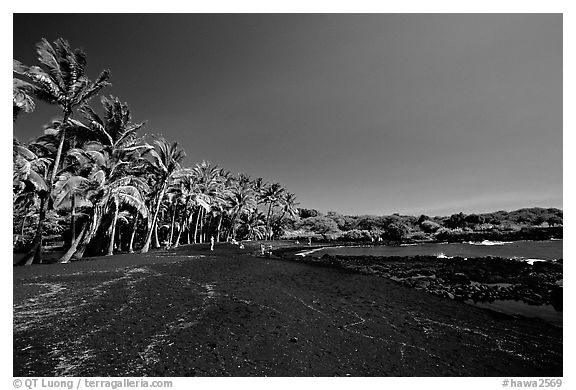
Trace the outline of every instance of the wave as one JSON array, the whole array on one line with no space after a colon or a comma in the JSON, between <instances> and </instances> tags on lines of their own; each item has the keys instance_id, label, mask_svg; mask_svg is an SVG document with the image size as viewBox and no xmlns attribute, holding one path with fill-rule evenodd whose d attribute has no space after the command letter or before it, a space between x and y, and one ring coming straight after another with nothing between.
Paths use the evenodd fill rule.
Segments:
<instances>
[{"instance_id":1,"label":"wave","mask_svg":"<svg viewBox=\"0 0 576 390\"><path fill-rule=\"evenodd\" d=\"M535 264L533 263L535 262L544 262L548 260L535 258L530 258L528 259L524 259L522 260L531 265Z\"/></svg>"},{"instance_id":2,"label":"wave","mask_svg":"<svg viewBox=\"0 0 576 390\"><path fill-rule=\"evenodd\" d=\"M319 251L326 248L322 247L319 247L321 248L317 248L309 250L296 253L295 256L299 256L304 257L313 253Z\"/></svg>"},{"instance_id":3,"label":"wave","mask_svg":"<svg viewBox=\"0 0 576 390\"><path fill-rule=\"evenodd\" d=\"M494 246L499 245L503 245L510 244L513 242L496 241L484 240L480 242L470 241L464 243L466 243L472 245Z\"/></svg>"},{"instance_id":4,"label":"wave","mask_svg":"<svg viewBox=\"0 0 576 390\"><path fill-rule=\"evenodd\" d=\"M296 253L295 256L299 256L304 257L313 253L326 249L348 248L355 248L370 247L374 247L371 245L356 245L352 246L348 245L341 245L339 246L329 246L319 247L312 249L307 250Z\"/></svg>"},{"instance_id":5,"label":"wave","mask_svg":"<svg viewBox=\"0 0 576 390\"><path fill-rule=\"evenodd\" d=\"M535 264L533 263L536 262L544 262L549 260L537 258L527 258L519 256L513 256L509 258L511 259L509 260L514 260L521 261L525 262L531 265Z\"/></svg>"}]
</instances>

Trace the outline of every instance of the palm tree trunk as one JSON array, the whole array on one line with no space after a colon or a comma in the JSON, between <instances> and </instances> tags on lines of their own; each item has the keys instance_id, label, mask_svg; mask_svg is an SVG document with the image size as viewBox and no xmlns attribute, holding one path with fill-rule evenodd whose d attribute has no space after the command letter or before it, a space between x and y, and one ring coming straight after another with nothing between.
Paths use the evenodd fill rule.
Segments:
<instances>
[{"instance_id":1,"label":"palm tree trunk","mask_svg":"<svg viewBox=\"0 0 576 390\"><path fill-rule=\"evenodd\" d=\"M197 242L197 234L199 222L201 212L201 208L199 205L199 209L196 217L196 221L194 231L194 244L198 243Z\"/></svg>"},{"instance_id":2,"label":"palm tree trunk","mask_svg":"<svg viewBox=\"0 0 576 390\"><path fill-rule=\"evenodd\" d=\"M266 223L266 237L267 241L269 239L270 231L270 217L272 206L272 202L270 202L269 207L267 214Z\"/></svg>"},{"instance_id":3,"label":"palm tree trunk","mask_svg":"<svg viewBox=\"0 0 576 390\"><path fill-rule=\"evenodd\" d=\"M75 196L76 195L72 194L71 203L71 231L72 233L71 244L75 241L76 235L75 236L76 230L76 219L75 200Z\"/></svg>"},{"instance_id":4,"label":"palm tree trunk","mask_svg":"<svg viewBox=\"0 0 576 390\"><path fill-rule=\"evenodd\" d=\"M31 250L27 254L18 264L27 265L34 263L42 263L42 231L46 213L48 208L49 192L45 197L41 196L41 201L38 226ZM65 136L65 126L70 114L68 111L65 111L63 121L61 127L61 133L60 140L52 172L48 186L48 190L51 191L53 186L60 162Z\"/></svg>"},{"instance_id":5,"label":"palm tree trunk","mask_svg":"<svg viewBox=\"0 0 576 390\"><path fill-rule=\"evenodd\" d=\"M223 216L223 215L222 211L219 216L218 221L216 235L216 242L220 242L220 233Z\"/></svg>"},{"instance_id":6,"label":"palm tree trunk","mask_svg":"<svg viewBox=\"0 0 576 390\"><path fill-rule=\"evenodd\" d=\"M228 241L229 240L232 233L233 232L235 223L240 210L237 210L233 217L231 221L231 223L226 236L226 241Z\"/></svg>"},{"instance_id":7,"label":"palm tree trunk","mask_svg":"<svg viewBox=\"0 0 576 390\"><path fill-rule=\"evenodd\" d=\"M117 230L117 241L116 250L120 252L122 251L122 230L123 229L119 228Z\"/></svg>"},{"instance_id":8,"label":"palm tree trunk","mask_svg":"<svg viewBox=\"0 0 576 390\"><path fill-rule=\"evenodd\" d=\"M82 239L78 245L77 250L73 253L72 258L78 260L82 258L86 249L86 248L92 239L96 234L100 226L104 212L105 206L105 201L96 205L94 209L94 214L92 219L92 223L89 228L88 232L82 237Z\"/></svg>"},{"instance_id":9,"label":"palm tree trunk","mask_svg":"<svg viewBox=\"0 0 576 390\"><path fill-rule=\"evenodd\" d=\"M32 246L28 253L16 264L19 265L30 265L34 263L38 264L42 262L42 248L43 230L43 226L46 214L48 202L47 200L48 194L40 196L40 202L38 223L34 239L33 240Z\"/></svg>"},{"instance_id":10,"label":"palm tree trunk","mask_svg":"<svg viewBox=\"0 0 576 390\"><path fill-rule=\"evenodd\" d=\"M160 248L160 244L158 236L158 220L157 220L154 226L154 234L153 239L154 237L153 246L156 249Z\"/></svg>"},{"instance_id":11,"label":"palm tree trunk","mask_svg":"<svg viewBox=\"0 0 576 390\"><path fill-rule=\"evenodd\" d=\"M131 236L129 246L129 253L133 253L133 244L135 236L137 229L139 214L139 212L137 212L135 218L134 227Z\"/></svg>"},{"instance_id":12,"label":"palm tree trunk","mask_svg":"<svg viewBox=\"0 0 576 390\"><path fill-rule=\"evenodd\" d=\"M207 217L206 228L206 234L205 238L206 242L210 241L210 237L213 236L212 229L213 220L213 216L211 212Z\"/></svg>"},{"instance_id":13,"label":"palm tree trunk","mask_svg":"<svg viewBox=\"0 0 576 390\"><path fill-rule=\"evenodd\" d=\"M175 242L174 245L175 248L179 246L180 240L182 233L185 228L186 212L184 209L183 214L179 225L179 229L177 237Z\"/></svg>"},{"instance_id":14,"label":"palm tree trunk","mask_svg":"<svg viewBox=\"0 0 576 390\"><path fill-rule=\"evenodd\" d=\"M205 211L204 212L204 234L203 241L205 242L209 242L211 222L211 216L209 212Z\"/></svg>"},{"instance_id":15,"label":"palm tree trunk","mask_svg":"<svg viewBox=\"0 0 576 390\"><path fill-rule=\"evenodd\" d=\"M116 227L116 223L118 215L119 206L117 202L115 202L115 211L113 219L111 228L110 241L107 256L113 255L114 248L114 244Z\"/></svg>"},{"instance_id":16,"label":"palm tree trunk","mask_svg":"<svg viewBox=\"0 0 576 390\"><path fill-rule=\"evenodd\" d=\"M173 248L177 248L179 245L179 244L181 237L182 231L184 230L184 226L182 222L178 224L178 234L177 234L175 242L172 244L171 244Z\"/></svg>"},{"instance_id":17,"label":"palm tree trunk","mask_svg":"<svg viewBox=\"0 0 576 390\"><path fill-rule=\"evenodd\" d=\"M144 246L141 251L141 253L147 253L149 250L153 232L156 222L161 204L161 201L163 198L166 187L166 181L165 181L161 189L158 199L153 217L147 233L147 235Z\"/></svg>"},{"instance_id":18,"label":"palm tree trunk","mask_svg":"<svg viewBox=\"0 0 576 390\"><path fill-rule=\"evenodd\" d=\"M180 229L179 234L180 235L186 231L185 238L186 236L186 244L190 244L189 237L189 232L188 234L189 226L188 221L190 217L188 214L188 210L185 206L183 213ZM178 239L178 246L180 241Z\"/></svg>"},{"instance_id":19,"label":"palm tree trunk","mask_svg":"<svg viewBox=\"0 0 576 390\"><path fill-rule=\"evenodd\" d=\"M173 235L175 222L176 212L176 208L177 210L176 204L174 204L174 208L172 218L170 232L168 242L168 244L169 248L172 244Z\"/></svg>"},{"instance_id":20,"label":"palm tree trunk","mask_svg":"<svg viewBox=\"0 0 576 390\"><path fill-rule=\"evenodd\" d=\"M203 230L204 212L204 208L200 208L200 218L199 237L199 242L202 243L203 243Z\"/></svg>"},{"instance_id":21,"label":"palm tree trunk","mask_svg":"<svg viewBox=\"0 0 576 390\"><path fill-rule=\"evenodd\" d=\"M209 219L209 215L207 215L207 213L204 209L202 219L203 229L201 230L202 238L202 242L208 242Z\"/></svg>"},{"instance_id":22,"label":"palm tree trunk","mask_svg":"<svg viewBox=\"0 0 576 390\"><path fill-rule=\"evenodd\" d=\"M25 225L27 217L26 214L23 218L21 226L21 230L20 239L23 243L24 241L24 235Z\"/></svg>"},{"instance_id":23,"label":"palm tree trunk","mask_svg":"<svg viewBox=\"0 0 576 390\"><path fill-rule=\"evenodd\" d=\"M157 221L155 226L155 230L154 241L155 248L160 248L161 246L161 242L159 238L159 230L161 234L161 229L165 220L165 210L162 206L161 209L161 213L160 217Z\"/></svg>"},{"instance_id":24,"label":"palm tree trunk","mask_svg":"<svg viewBox=\"0 0 576 390\"><path fill-rule=\"evenodd\" d=\"M42 230L48 206L48 201L49 193L46 198L42 197L39 218L39 223L36 234L34 239L32 248L25 258L24 264L28 265L32 263L42 263ZM61 125L61 133L60 140L50 180L47 190L51 191L54 184L61 158L61 156L65 139L65 126L69 116L69 112L65 110L63 121ZM34 256L31 262L29 258L32 254Z\"/></svg>"},{"instance_id":25,"label":"palm tree trunk","mask_svg":"<svg viewBox=\"0 0 576 390\"><path fill-rule=\"evenodd\" d=\"M68 250L58 261L58 263L68 263L72 257L72 255L76 252L78 245L83 239L84 234L88 231L87 230L88 223L84 224L80 233L75 239L72 243L70 248Z\"/></svg>"},{"instance_id":26,"label":"palm tree trunk","mask_svg":"<svg viewBox=\"0 0 576 390\"><path fill-rule=\"evenodd\" d=\"M56 176L60 162L64 143L65 139L65 127L70 114L70 111L65 111L63 121L61 125L60 134L60 140L56 155L52 172L49 185L49 189L51 190L55 181Z\"/></svg>"},{"instance_id":27,"label":"palm tree trunk","mask_svg":"<svg viewBox=\"0 0 576 390\"><path fill-rule=\"evenodd\" d=\"M227 230L226 232L226 236L225 239L227 243L230 239L231 234L233 225L235 222L235 218L236 214L234 214L234 215L230 221L230 225Z\"/></svg>"},{"instance_id":28,"label":"palm tree trunk","mask_svg":"<svg viewBox=\"0 0 576 390\"><path fill-rule=\"evenodd\" d=\"M188 235L187 233L188 239L188 244L194 243L193 235L192 234L196 235L195 234L195 230L193 234L193 232L192 226L194 218L194 212L193 209L189 216L188 225Z\"/></svg>"}]
</instances>

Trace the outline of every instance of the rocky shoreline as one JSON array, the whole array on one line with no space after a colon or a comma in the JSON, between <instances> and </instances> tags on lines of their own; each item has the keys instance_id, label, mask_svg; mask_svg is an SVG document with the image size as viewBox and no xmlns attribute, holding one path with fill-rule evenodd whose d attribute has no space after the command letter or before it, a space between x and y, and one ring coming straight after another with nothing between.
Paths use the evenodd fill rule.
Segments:
<instances>
[{"instance_id":1,"label":"rocky shoreline","mask_svg":"<svg viewBox=\"0 0 576 390\"><path fill-rule=\"evenodd\" d=\"M464 258L460 257L448 258L440 258L433 256L388 257L372 256L346 256L325 254L321 257L297 257L293 253L280 253L281 257L313 264L338 268L361 274L373 275L389 279L409 287L425 291L434 295L458 301L493 302L497 300L515 300L531 305L552 305L558 312L563 310L563 267L562 260L552 261L541 261L530 264L524 261L496 257Z\"/></svg>"}]
</instances>

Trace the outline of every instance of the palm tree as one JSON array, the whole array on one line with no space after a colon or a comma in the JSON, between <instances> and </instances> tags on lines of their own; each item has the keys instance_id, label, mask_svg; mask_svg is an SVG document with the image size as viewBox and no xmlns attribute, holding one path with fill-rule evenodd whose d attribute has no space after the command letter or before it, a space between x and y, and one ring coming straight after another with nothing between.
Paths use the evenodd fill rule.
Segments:
<instances>
[{"instance_id":1,"label":"palm tree","mask_svg":"<svg viewBox=\"0 0 576 390\"><path fill-rule=\"evenodd\" d=\"M116 235L118 240L115 244L116 248L121 251L122 249L122 231L134 224L136 218L133 218L131 212L125 209L119 212L117 218L117 233Z\"/></svg>"},{"instance_id":2,"label":"palm tree","mask_svg":"<svg viewBox=\"0 0 576 390\"><path fill-rule=\"evenodd\" d=\"M234 232L237 218L243 213L256 209L257 205L256 194L250 186L239 185L231 189L227 199L229 206L229 210L232 216L229 228L226 236L226 240L230 239Z\"/></svg>"},{"instance_id":3,"label":"palm tree","mask_svg":"<svg viewBox=\"0 0 576 390\"><path fill-rule=\"evenodd\" d=\"M76 175L69 172L66 172L58 177L53 193L54 198L54 210L71 210L71 219L70 223L72 235L70 245L75 241L76 235L76 211L79 207L83 207L90 204L84 198L84 194L82 190L88 179L82 176Z\"/></svg>"},{"instance_id":4,"label":"palm tree","mask_svg":"<svg viewBox=\"0 0 576 390\"><path fill-rule=\"evenodd\" d=\"M182 169L175 173L171 191L175 192L182 198L183 208L179 224L179 230L178 235L174 244L175 247L179 246L181 235L186 227L190 232L190 223L188 221L191 217L191 213L190 211L195 205L194 199L197 192L196 188L196 184L193 176L191 170L187 169ZM189 233L187 236L187 242L190 243L191 239Z\"/></svg>"},{"instance_id":5,"label":"palm tree","mask_svg":"<svg viewBox=\"0 0 576 390\"><path fill-rule=\"evenodd\" d=\"M134 244L134 240L138 229L139 216L140 214L139 213L135 213L135 214L132 231L130 238L129 245L129 249L128 247L129 253L134 253L134 247L133 249Z\"/></svg>"},{"instance_id":6,"label":"palm tree","mask_svg":"<svg viewBox=\"0 0 576 390\"><path fill-rule=\"evenodd\" d=\"M67 152L67 159L76 161L67 166L69 167L76 165L83 167L85 179L78 184L76 190L82 193L87 203L88 212L90 216L89 221L83 225L82 232L76 238L69 250L59 261L67 262L72 258L81 259L87 246L95 236L101 225L104 215L113 211L119 211L118 207L126 201L138 210L143 207L139 203L141 195L135 193L145 193L149 190L144 180L133 173L137 170L134 165L137 159L125 161L114 158L110 155L109 150L97 142L84 143L84 149L76 148ZM114 230L115 216L109 229ZM99 241L101 246L104 241Z\"/></svg>"},{"instance_id":7,"label":"palm tree","mask_svg":"<svg viewBox=\"0 0 576 390\"><path fill-rule=\"evenodd\" d=\"M23 73L33 81L36 88L35 93L39 99L51 104L58 104L63 112L62 124L66 125L75 108L86 103L102 89L107 86L112 85L108 81L111 73L105 69L93 83L85 74L85 68L87 63L86 54L80 49L72 49L66 40L59 38L51 45L46 39L42 39L37 45L38 61L47 68L46 70L38 66L26 67L22 65ZM60 137L60 142L54 163L50 184L52 187L59 165L64 141L66 137L65 127L62 127Z\"/></svg>"},{"instance_id":8,"label":"palm tree","mask_svg":"<svg viewBox=\"0 0 576 390\"><path fill-rule=\"evenodd\" d=\"M35 235L32 244L33 251L32 251L17 263L20 265L29 265L34 262L39 263L41 258L43 221L46 215L46 205L49 194L49 189L47 182L48 168L51 162L50 158L41 157L36 154L28 147L20 143L17 139L13 139L13 187L16 191L16 195L24 193L28 193L39 199L39 209L38 222Z\"/></svg>"},{"instance_id":9,"label":"palm tree","mask_svg":"<svg viewBox=\"0 0 576 390\"><path fill-rule=\"evenodd\" d=\"M253 213L247 213L243 215L240 219L240 225L243 230L246 234L248 239L255 240L264 238L266 235L266 226L264 218L264 214L260 212L255 212Z\"/></svg>"},{"instance_id":10,"label":"palm tree","mask_svg":"<svg viewBox=\"0 0 576 390\"><path fill-rule=\"evenodd\" d=\"M280 204L281 201L284 196L286 190L278 183L272 183L272 184L265 186L261 196L261 199L264 204L268 204L268 209L266 217L266 239L272 239L272 233L270 227L270 219L272 208Z\"/></svg>"},{"instance_id":11,"label":"palm tree","mask_svg":"<svg viewBox=\"0 0 576 390\"><path fill-rule=\"evenodd\" d=\"M183 196L179 188L179 187L173 185L173 180L172 183L169 183L165 196L167 201L168 207L170 209L171 215L168 238L167 242L167 246L169 249L172 245L174 230L176 223L176 216L178 209L178 205L183 202L182 200Z\"/></svg>"},{"instance_id":12,"label":"palm tree","mask_svg":"<svg viewBox=\"0 0 576 390\"><path fill-rule=\"evenodd\" d=\"M82 191L85 198L89 203L90 207L90 216L88 221L82 225L81 231L72 243L70 247L64 255L59 259L59 263L68 263L72 258L81 259L87 246L95 235L101 223L105 208L107 198L106 189L106 173L96 165L88 176L87 180L82 182L79 186L78 191Z\"/></svg>"},{"instance_id":13,"label":"palm tree","mask_svg":"<svg viewBox=\"0 0 576 390\"><path fill-rule=\"evenodd\" d=\"M39 191L48 191L48 187L46 184L46 177L48 173L51 162L51 158L43 157L34 152L34 144L25 145L15 138L13 140L13 187L19 192L26 189L28 183L35 189Z\"/></svg>"},{"instance_id":14,"label":"palm tree","mask_svg":"<svg viewBox=\"0 0 576 390\"><path fill-rule=\"evenodd\" d=\"M85 118L89 123L88 127L93 131L96 140L109 154L114 160L126 160L128 155L132 154L136 151L141 151L152 148L147 144L142 142L138 137L138 132L145 124L145 122L137 123L132 122L130 110L127 104L122 102L116 97L110 95L110 100L102 95L101 102L104 109L104 116L100 117L91 107L85 104L82 106L81 111Z\"/></svg>"},{"instance_id":15,"label":"palm tree","mask_svg":"<svg viewBox=\"0 0 576 390\"><path fill-rule=\"evenodd\" d=\"M17 63L18 73L25 75L32 80L34 87L34 93L37 98L50 104L58 104L62 110L63 116L59 129L59 143L51 173L47 184L50 191L52 190L59 168L63 148L66 137L66 130L75 108L87 102L102 89L109 85L108 80L111 74L106 70L93 82L85 76L86 54L80 49L72 49L66 40L59 38L51 45L46 39L42 39L37 45L38 60L47 69L37 66L28 67ZM39 237L34 240L35 244L29 254L38 257L35 261L41 261L41 252L36 246L41 245L42 237L42 229L38 229ZM45 201L42 205L44 209L39 215L45 215L49 203ZM39 224L43 223L42 217Z\"/></svg>"},{"instance_id":16,"label":"palm tree","mask_svg":"<svg viewBox=\"0 0 576 390\"><path fill-rule=\"evenodd\" d=\"M153 233L157 220L162 200L168 184L168 181L174 173L178 171L180 167L180 163L185 156L184 150L178 149L178 145L176 142L170 143L163 138L154 141L155 148L147 151L148 155L151 156L152 160L149 165L155 176L157 186L158 194L155 201L154 213L151 220L149 218L148 230L144 246L140 252L147 253L149 249Z\"/></svg>"},{"instance_id":17,"label":"palm tree","mask_svg":"<svg viewBox=\"0 0 576 390\"><path fill-rule=\"evenodd\" d=\"M143 188L143 183L138 183L138 185L133 185L139 181L135 178L131 178L132 183L128 185L111 186L110 193L111 205L114 209L114 215L110 229L110 240L107 255L113 255L116 226L120 209L124 205L128 206L136 210L136 213L142 215L145 219L147 216L147 209L145 205L139 187Z\"/></svg>"},{"instance_id":18,"label":"palm tree","mask_svg":"<svg viewBox=\"0 0 576 390\"><path fill-rule=\"evenodd\" d=\"M38 214L38 197L33 193L27 192L29 193L22 193L17 195L13 195L14 206L13 211L13 248L16 249L17 245L25 245L27 237L26 238L27 222L30 220L34 221Z\"/></svg>"},{"instance_id":19,"label":"palm tree","mask_svg":"<svg viewBox=\"0 0 576 390\"><path fill-rule=\"evenodd\" d=\"M223 218L226 213L226 210L231 207L228 199L231 195L231 190L224 185L221 189L218 198L215 199L212 205L212 211L214 215L218 217L216 229L216 242L220 242L221 230Z\"/></svg>"},{"instance_id":20,"label":"palm tree","mask_svg":"<svg viewBox=\"0 0 576 390\"><path fill-rule=\"evenodd\" d=\"M212 166L211 162L203 161L199 164L196 165L193 170L193 173L195 177L200 198L209 205L220 200L221 180L221 169L216 166ZM207 232L205 232L203 228L205 225L206 213L210 211L210 207L200 207L197 218L200 222L200 238L199 242L201 243L205 241ZM195 235L195 243L196 241L196 233Z\"/></svg>"},{"instance_id":21,"label":"palm tree","mask_svg":"<svg viewBox=\"0 0 576 390\"><path fill-rule=\"evenodd\" d=\"M282 197L280 201L280 205L282 206L282 215L278 218L277 222L278 228L282 227L283 220L287 213L289 217L293 218L297 217L298 213L298 207L296 207L300 204L296 201L296 194L286 191Z\"/></svg>"},{"instance_id":22,"label":"palm tree","mask_svg":"<svg viewBox=\"0 0 576 390\"><path fill-rule=\"evenodd\" d=\"M92 228L98 229L103 214L110 212L118 212L121 205L126 201L133 204L137 211L142 213L141 194L130 188L127 189L129 197L125 196L126 185L112 186L117 180L122 178L124 183L128 177L136 180L138 173L132 168L139 158L141 152L151 148L149 145L141 143L137 136L137 132L145 123L132 123L129 109L127 105L115 97L107 98L102 96L101 101L104 111L104 116L100 117L86 104L82 104L81 111L88 122L87 126L80 123L77 127L82 129L82 133L73 133L74 145L80 140L79 147L71 149L66 153L68 164L65 169L69 171L85 170L85 176L98 171L102 171L103 182L90 186L100 190L110 189L106 197L101 197L98 204L94 205L93 211L96 217L81 247L85 246L87 240L93 236ZM111 231L115 231L115 225L116 217L114 217L110 226ZM81 256L82 250L77 250L75 257ZM139 183L138 192L146 184ZM114 202L107 204L111 198ZM58 132L52 130L51 135Z\"/></svg>"},{"instance_id":23,"label":"palm tree","mask_svg":"<svg viewBox=\"0 0 576 390\"><path fill-rule=\"evenodd\" d=\"M186 225L189 232L187 242L190 243L196 239L200 216L202 212L207 212L211 210L211 202L217 202L220 198L214 195L213 188L207 191L206 188L211 187L206 185L206 181L200 186L198 174L194 169L184 168L174 174L174 185L179 187L178 191L182 194L183 210L180 224L181 228L178 235L175 245L178 246L182 231ZM191 226L194 220L194 209L197 209L195 228Z\"/></svg>"}]
</instances>

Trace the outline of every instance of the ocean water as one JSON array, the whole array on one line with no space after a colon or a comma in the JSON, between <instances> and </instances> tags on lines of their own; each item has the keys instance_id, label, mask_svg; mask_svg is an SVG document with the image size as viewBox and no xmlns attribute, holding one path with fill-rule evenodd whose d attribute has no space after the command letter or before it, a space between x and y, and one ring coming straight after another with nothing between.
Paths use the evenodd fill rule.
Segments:
<instances>
[{"instance_id":1,"label":"ocean water","mask_svg":"<svg viewBox=\"0 0 576 390\"><path fill-rule=\"evenodd\" d=\"M491 256L497 257L521 259L530 263L546 260L563 259L563 240L551 240L549 241L533 241L493 242L489 241L461 243L428 243L399 246L368 246L319 248L301 252L300 255L305 256L320 257L325 254L355 256L411 256L422 255L435 256L440 258L453 257L457 256L467 258ZM493 302L479 302L467 301L466 303L482 308L503 313L528 317L539 318L558 326L562 326L562 311L557 311L550 305L530 305L521 301L503 300L497 300Z\"/></svg>"},{"instance_id":2,"label":"ocean water","mask_svg":"<svg viewBox=\"0 0 576 390\"><path fill-rule=\"evenodd\" d=\"M506 314L518 315L531 318L539 318L558 326L563 327L563 312L557 310L551 305L530 305L521 301L507 300L497 300L492 302L481 302L465 301L469 304L481 308L499 312Z\"/></svg>"},{"instance_id":3,"label":"ocean water","mask_svg":"<svg viewBox=\"0 0 576 390\"><path fill-rule=\"evenodd\" d=\"M492 256L497 257L522 259L529 261L563 259L563 240L552 240L548 241L531 241L497 242L488 241L461 243L427 243L398 246L368 246L346 247L331 247L309 252L308 256L320 257L326 254L356 256L409 256L424 255L442 257L462 257L466 258Z\"/></svg>"}]
</instances>

